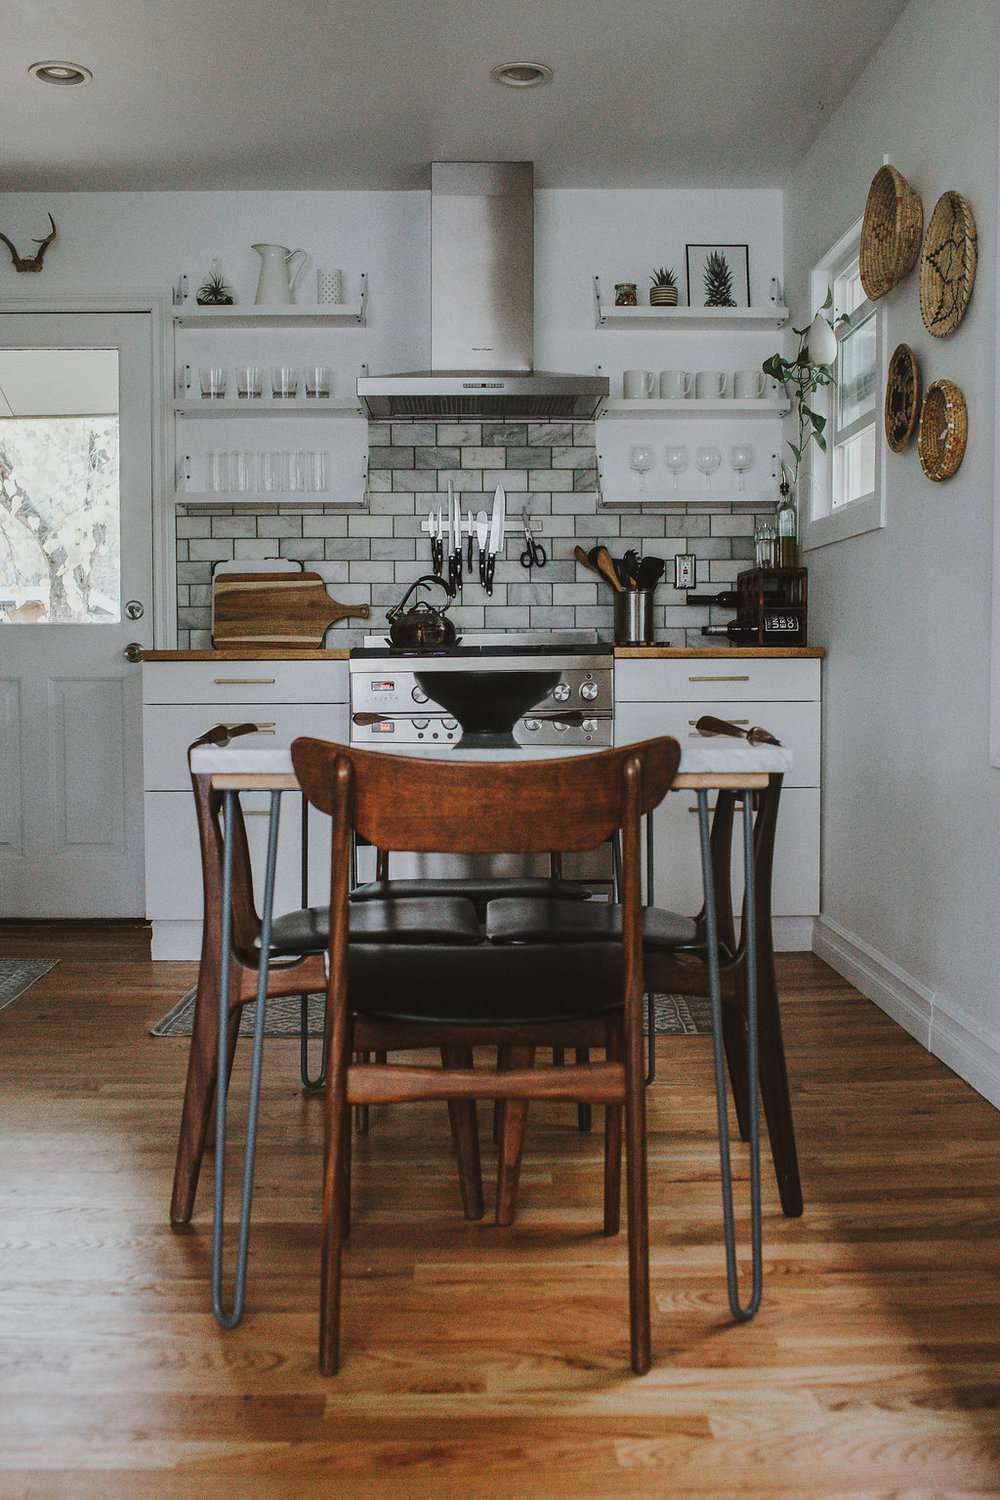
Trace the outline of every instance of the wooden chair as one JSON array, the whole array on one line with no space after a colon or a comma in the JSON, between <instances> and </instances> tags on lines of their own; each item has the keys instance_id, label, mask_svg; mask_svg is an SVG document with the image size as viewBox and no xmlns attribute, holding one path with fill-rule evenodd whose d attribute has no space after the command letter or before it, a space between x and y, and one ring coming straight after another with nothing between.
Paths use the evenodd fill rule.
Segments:
<instances>
[{"instance_id":1,"label":"wooden chair","mask_svg":"<svg viewBox=\"0 0 1000 1500\"><path fill-rule=\"evenodd\" d=\"M192 1216L218 1079L218 1022L223 849L222 796L212 787L210 775L190 773L196 807L203 882L203 932L194 1017L175 1169L170 1215L173 1224L187 1224ZM226 1067L231 1073L243 1006L256 999L259 965L260 920L254 904L252 871L245 822L237 800L234 826L233 951L231 957ZM327 990L326 956L329 942L329 909L309 907L274 919L267 989L268 999ZM374 903L353 915L353 940L408 942L425 940L429 931L440 942L479 942L482 938L472 908L451 900L423 905ZM469 1219L480 1219L484 1211L475 1109L472 1102L458 1101L449 1109L464 1212ZM256 731L256 725L216 725L189 745L188 758L199 745L225 746L233 739ZM435 1038L429 1035L422 1045L435 1045Z\"/></svg>"},{"instance_id":2,"label":"wooden chair","mask_svg":"<svg viewBox=\"0 0 1000 1500\"><path fill-rule=\"evenodd\" d=\"M775 835L783 777L772 773L766 790L752 794L755 800L754 843L759 1057L758 1074L782 1211L791 1218L803 1214L803 1202L781 1026L772 934L771 899ZM724 1044L741 1137L748 1139L746 1008L747 957L744 920L737 943L732 901L731 854L734 815L744 793L722 790L718 794L711 830L711 852L721 964ZM622 907L611 904L580 907L560 902L538 903L505 899L492 902L487 915L487 935L493 943L531 944L543 935L548 942L597 942L616 938L622 927ZM708 995L704 908L694 919L651 906L642 913L646 987L652 991Z\"/></svg>"},{"instance_id":3,"label":"wooden chair","mask_svg":"<svg viewBox=\"0 0 1000 1500\"><path fill-rule=\"evenodd\" d=\"M320 1369L331 1374L339 1368L341 1264L348 1203L349 1105L410 1100L505 1100L507 1141L517 1144L530 1098L606 1104L613 1120L625 1109L629 1251L629 1292L632 1369L643 1374L651 1363L642 1027L643 967L640 921L640 817L663 800L681 759L678 742L666 738L577 758L522 763L418 760L300 738L291 747L296 775L310 803L333 819L328 1003L329 1061L326 1088ZM620 829L623 839L623 919L621 943L593 945L480 946L459 950L431 944L405 954L391 946L348 949L349 855L354 831L384 851L515 854L594 849ZM509 1068L437 1068L351 1062L362 1043L377 1048L380 1029L403 1023L418 1040L430 1026L456 1046L509 1046ZM539 1070L529 1066L537 1044L551 1045L560 1022L572 1031L584 1021L604 1022L605 1061ZM605 1224L614 1219L610 1195L615 1189L613 1123L605 1173Z\"/></svg>"}]
</instances>

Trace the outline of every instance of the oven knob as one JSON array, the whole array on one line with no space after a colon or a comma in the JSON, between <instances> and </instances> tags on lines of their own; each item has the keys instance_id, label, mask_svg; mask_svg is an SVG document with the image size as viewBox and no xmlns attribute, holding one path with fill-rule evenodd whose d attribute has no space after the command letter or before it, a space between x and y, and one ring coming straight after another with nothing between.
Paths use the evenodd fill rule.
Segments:
<instances>
[{"instance_id":1,"label":"oven knob","mask_svg":"<svg viewBox=\"0 0 1000 1500\"><path fill-rule=\"evenodd\" d=\"M540 730L540 722L538 719L528 718L523 721L523 725L526 731L534 733Z\"/></svg>"},{"instance_id":2,"label":"oven knob","mask_svg":"<svg viewBox=\"0 0 1000 1500\"><path fill-rule=\"evenodd\" d=\"M454 730L457 726L457 720L445 718L443 721L443 727L447 730Z\"/></svg>"},{"instance_id":3,"label":"oven knob","mask_svg":"<svg viewBox=\"0 0 1000 1500\"><path fill-rule=\"evenodd\" d=\"M553 720L553 727L555 732L560 734L565 733L568 727L565 723L558 720Z\"/></svg>"},{"instance_id":4,"label":"oven knob","mask_svg":"<svg viewBox=\"0 0 1000 1500\"><path fill-rule=\"evenodd\" d=\"M598 720L590 718L584 718L581 728L587 734L592 734L596 732L598 727Z\"/></svg>"},{"instance_id":5,"label":"oven knob","mask_svg":"<svg viewBox=\"0 0 1000 1500\"><path fill-rule=\"evenodd\" d=\"M415 728L419 730L425 730L429 725L429 719L414 719L412 722Z\"/></svg>"},{"instance_id":6,"label":"oven knob","mask_svg":"<svg viewBox=\"0 0 1000 1500\"><path fill-rule=\"evenodd\" d=\"M564 682L559 682L552 690L552 698L558 702L564 702L568 700L570 696L570 688L568 684Z\"/></svg>"},{"instance_id":7,"label":"oven knob","mask_svg":"<svg viewBox=\"0 0 1000 1500\"><path fill-rule=\"evenodd\" d=\"M586 681L581 684L579 691L582 698L587 701L594 701L599 695L599 685L592 681Z\"/></svg>"},{"instance_id":8,"label":"oven knob","mask_svg":"<svg viewBox=\"0 0 1000 1500\"><path fill-rule=\"evenodd\" d=\"M428 702L428 695L422 691L419 687L414 686L411 691L411 696L414 702L421 704Z\"/></svg>"}]
</instances>

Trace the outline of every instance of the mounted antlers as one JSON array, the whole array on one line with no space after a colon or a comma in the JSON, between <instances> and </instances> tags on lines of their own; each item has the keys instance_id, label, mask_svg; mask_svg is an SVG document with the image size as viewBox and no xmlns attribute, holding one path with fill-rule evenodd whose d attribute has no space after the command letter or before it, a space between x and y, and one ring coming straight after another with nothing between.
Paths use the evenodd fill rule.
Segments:
<instances>
[{"instance_id":1,"label":"mounted antlers","mask_svg":"<svg viewBox=\"0 0 1000 1500\"><path fill-rule=\"evenodd\" d=\"M40 272L43 268L43 264L45 253L49 245L55 240L57 232L55 222L50 213L51 233L43 239L33 241L40 247L32 257L23 257L19 255L15 246L7 236L0 233L0 239L10 251L14 267L17 272Z\"/></svg>"}]
</instances>

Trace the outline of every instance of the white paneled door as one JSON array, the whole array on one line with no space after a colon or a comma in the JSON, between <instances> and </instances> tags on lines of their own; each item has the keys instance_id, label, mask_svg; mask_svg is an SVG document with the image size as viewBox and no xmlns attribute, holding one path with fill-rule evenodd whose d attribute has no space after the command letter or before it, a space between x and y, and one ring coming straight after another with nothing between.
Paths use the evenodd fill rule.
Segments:
<instances>
[{"instance_id":1,"label":"white paneled door","mask_svg":"<svg viewBox=\"0 0 1000 1500\"><path fill-rule=\"evenodd\" d=\"M141 667L125 658L127 645L152 643L151 497L152 355L150 317L141 313L36 314L0 315L0 918L136 917L144 913L141 750Z\"/></svg>"}]
</instances>

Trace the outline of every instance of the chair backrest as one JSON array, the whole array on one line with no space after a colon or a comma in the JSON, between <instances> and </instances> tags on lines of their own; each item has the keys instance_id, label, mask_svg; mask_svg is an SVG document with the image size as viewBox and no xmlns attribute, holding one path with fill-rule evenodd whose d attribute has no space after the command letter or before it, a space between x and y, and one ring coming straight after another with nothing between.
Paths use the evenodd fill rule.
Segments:
<instances>
[{"instance_id":1,"label":"chair backrest","mask_svg":"<svg viewBox=\"0 0 1000 1500\"><path fill-rule=\"evenodd\" d=\"M362 750L308 738L296 739L291 752L296 775L308 800L326 814L337 814L338 788L350 786L350 827L380 849L451 853L525 853L595 849L626 824L630 779L633 783L636 818L657 806L670 788L681 757L678 741L664 737L574 758L513 762L427 760Z\"/></svg>"}]
</instances>

